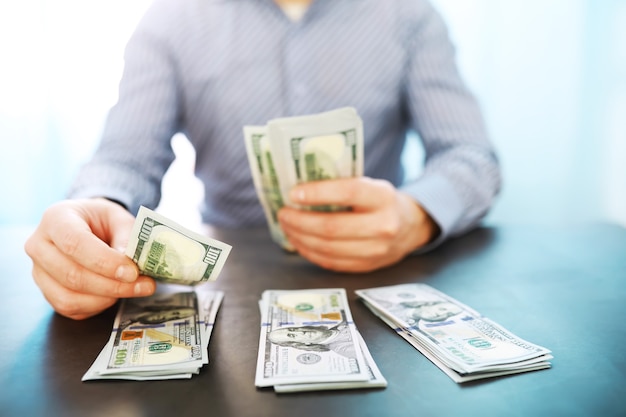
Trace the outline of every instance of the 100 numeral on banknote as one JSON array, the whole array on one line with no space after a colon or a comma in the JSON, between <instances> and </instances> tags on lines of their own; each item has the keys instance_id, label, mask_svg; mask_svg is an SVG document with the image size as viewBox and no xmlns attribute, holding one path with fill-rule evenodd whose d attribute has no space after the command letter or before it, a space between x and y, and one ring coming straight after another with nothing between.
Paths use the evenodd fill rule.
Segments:
<instances>
[{"instance_id":1,"label":"100 numeral on banknote","mask_svg":"<svg viewBox=\"0 0 626 417\"><path fill-rule=\"evenodd\" d=\"M163 282L188 285L195 285L203 282L216 280L223 267L231 249L230 245L194 232L151 210L142 206L137 215L125 254L132 259L137 265L141 274L146 275Z\"/></svg>"}]
</instances>

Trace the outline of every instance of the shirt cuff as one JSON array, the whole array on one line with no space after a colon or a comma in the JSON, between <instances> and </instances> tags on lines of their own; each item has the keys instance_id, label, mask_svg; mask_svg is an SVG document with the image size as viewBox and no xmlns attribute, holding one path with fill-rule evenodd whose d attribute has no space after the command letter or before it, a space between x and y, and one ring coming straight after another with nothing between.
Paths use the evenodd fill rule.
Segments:
<instances>
[{"instance_id":1,"label":"shirt cuff","mask_svg":"<svg viewBox=\"0 0 626 417\"><path fill-rule=\"evenodd\" d=\"M463 216L464 208L462 201L457 192L450 182L444 177L440 175L430 175L419 178L415 181L400 187L400 190L410 195L431 217L436 222L439 227L440 231L439 235L432 241L414 251L413 253L422 253L427 252L437 247L451 236L455 234L457 225Z\"/></svg>"}]
</instances>

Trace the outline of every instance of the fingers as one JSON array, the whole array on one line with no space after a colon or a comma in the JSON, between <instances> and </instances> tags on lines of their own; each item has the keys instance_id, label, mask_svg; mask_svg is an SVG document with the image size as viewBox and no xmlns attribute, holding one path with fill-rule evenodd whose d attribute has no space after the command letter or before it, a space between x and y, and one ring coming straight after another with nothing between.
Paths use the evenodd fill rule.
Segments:
<instances>
[{"instance_id":1,"label":"fingers","mask_svg":"<svg viewBox=\"0 0 626 417\"><path fill-rule=\"evenodd\" d=\"M50 276L47 272L36 266L33 266L33 278L52 307L60 314L70 318L78 320L90 317L103 311L114 304L118 298L125 298L150 295L154 292L155 286L153 280L146 277L141 277L134 284L122 283L117 281L102 279L111 282L107 283L101 282L102 286L110 289L110 285L117 285L120 287L109 291L102 289L95 292L101 294L87 293L74 290L64 285Z\"/></svg>"},{"instance_id":2,"label":"fingers","mask_svg":"<svg viewBox=\"0 0 626 417\"><path fill-rule=\"evenodd\" d=\"M115 303L118 298L110 297L105 297L87 294L76 293L61 285L44 271L35 266L32 274L36 283L51 306L61 315L77 320L88 318L101 312Z\"/></svg>"},{"instance_id":3,"label":"fingers","mask_svg":"<svg viewBox=\"0 0 626 417\"><path fill-rule=\"evenodd\" d=\"M79 319L96 314L109 307L119 298L146 296L152 294L157 287L150 277L139 277L136 265L128 257L118 250L111 248L110 244L121 244L126 245L134 217L119 205L102 199L65 201L57 204L46 210L39 226L23 247L33 261L33 278L55 310L68 317Z\"/></svg>"},{"instance_id":4,"label":"fingers","mask_svg":"<svg viewBox=\"0 0 626 417\"><path fill-rule=\"evenodd\" d=\"M399 233L399 224L396 217L374 212L358 213L351 212L327 213L308 212L291 208L283 208L279 213L282 228L291 243L304 258L327 269L346 272L366 272L395 263L407 253L396 246Z\"/></svg>"},{"instance_id":5,"label":"fingers","mask_svg":"<svg viewBox=\"0 0 626 417\"><path fill-rule=\"evenodd\" d=\"M290 207L283 208L279 213L281 225L287 234L301 233L335 239L389 238L396 235L400 226L395 206L397 201L396 189L387 181L361 177L304 183L293 188L290 195L293 202L300 205L330 205L349 206L351 210L343 212L321 212L300 210Z\"/></svg>"},{"instance_id":6,"label":"fingers","mask_svg":"<svg viewBox=\"0 0 626 417\"><path fill-rule=\"evenodd\" d=\"M391 246L383 241L366 239L362 240L328 240L308 235L295 235L290 237L290 241L301 256L326 269L351 273L372 271L379 268L393 264L402 258L402 254L393 250Z\"/></svg>"},{"instance_id":7,"label":"fingers","mask_svg":"<svg viewBox=\"0 0 626 417\"><path fill-rule=\"evenodd\" d=\"M40 254L41 263L45 261L53 263L47 269L55 268L56 256L60 255L69 257L86 269L102 276L116 279L127 282L133 282L138 276L137 268L131 260L121 252L110 247L108 243L115 239L121 228L116 222L120 217L116 210L124 210L120 207L106 206L99 204L88 204L87 209L79 210L67 210L58 214L53 212L42 220L41 228L46 231L47 239L45 235L43 240L49 240L60 252L46 257L45 254ZM121 233L127 237L128 230ZM129 227L124 221L122 226ZM112 214L108 209L113 209ZM125 213L132 218L131 214Z\"/></svg>"},{"instance_id":8,"label":"fingers","mask_svg":"<svg viewBox=\"0 0 626 417\"><path fill-rule=\"evenodd\" d=\"M119 298L132 297L152 292L150 286L146 286L146 280L135 280L129 283L103 276L83 266L71 258L64 256L53 244L48 243L48 248L44 250L39 258L38 270L42 271L47 277L51 277L60 285L76 293Z\"/></svg>"},{"instance_id":9,"label":"fingers","mask_svg":"<svg viewBox=\"0 0 626 417\"><path fill-rule=\"evenodd\" d=\"M85 213L88 217L88 223L90 223L92 232L101 238L112 248L122 253L127 246L135 217L130 214L127 210L118 204L105 199L95 199L94 208ZM95 203L98 201L102 203Z\"/></svg>"},{"instance_id":10,"label":"fingers","mask_svg":"<svg viewBox=\"0 0 626 417\"><path fill-rule=\"evenodd\" d=\"M323 237L328 240L385 239L393 238L398 232L399 224L396 217L387 212L336 212L330 213L307 211L286 207L279 211L279 219L282 229L288 236L305 234L314 236Z\"/></svg>"},{"instance_id":11,"label":"fingers","mask_svg":"<svg viewBox=\"0 0 626 417\"><path fill-rule=\"evenodd\" d=\"M121 281L128 282L132 282L137 278L138 274L137 270L133 263L122 253L109 247L102 241L96 238L91 232L81 231L76 231L70 232L56 228L50 231L50 237L53 247L58 249L55 255L68 257L82 267L81 270L90 271L100 276L114 278ZM40 261L48 265L52 260L42 256ZM62 268L67 265L59 266L53 268Z\"/></svg>"},{"instance_id":12,"label":"fingers","mask_svg":"<svg viewBox=\"0 0 626 417\"><path fill-rule=\"evenodd\" d=\"M156 286L153 280L147 277L139 277L135 282L129 283L101 276L85 268L68 257L62 256L59 250L50 243L48 247L41 251L42 255L38 258L39 263L34 265L32 274L35 281L48 301L59 314L75 319L82 319L101 312L115 303L118 298L138 297L151 295L155 291ZM51 270L45 269L50 265L55 265Z\"/></svg>"},{"instance_id":13,"label":"fingers","mask_svg":"<svg viewBox=\"0 0 626 417\"><path fill-rule=\"evenodd\" d=\"M387 181L363 177L356 178L347 178L324 181L307 182L296 186L290 191L289 197L292 202L299 205L335 205L351 207L354 211L370 210L378 206L389 204L390 200L394 198L395 190L392 184Z\"/></svg>"},{"instance_id":14,"label":"fingers","mask_svg":"<svg viewBox=\"0 0 626 417\"><path fill-rule=\"evenodd\" d=\"M299 240L293 244L296 248L299 254L311 262L329 270L351 273L361 273L370 272L393 264L399 261L403 257L399 253L390 251L388 246L369 241L337 242L320 242L316 243L312 242L311 237L305 240Z\"/></svg>"},{"instance_id":15,"label":"fingers","mask_svg":"<svg viewBox=\"0 0 626 417\"><path fill-rule=\"evenodd\" d=\"M302 256L327 269L349 272L366 272L396 263L412 251L430 241L438 233L436 224L412 197L397 190L387 181L367 178L352 178L348 179L323 181L302 184L293 188L290 196L295 203L302 206L317 205L331 205L350 206L353 210L334 212L319 212L299 209L292 207L284 207L278 213L281 227L290 242Z\"/></svg>"}]
</instances>

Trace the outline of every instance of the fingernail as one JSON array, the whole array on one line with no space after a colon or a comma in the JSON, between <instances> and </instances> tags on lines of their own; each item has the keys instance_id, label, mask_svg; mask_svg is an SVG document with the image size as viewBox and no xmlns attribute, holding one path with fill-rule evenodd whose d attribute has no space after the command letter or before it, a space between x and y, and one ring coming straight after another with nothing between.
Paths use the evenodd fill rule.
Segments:
<instances>
[{"instance_id":1,"label":"fingernail","mask_svg":"<svg viewBox=\"0 0 626 417\"><path fill-rule=\"evenodd\" d=\"M126 282L132 282L137 278L137 274L135 269L128 265L121 265L117 268L115 276L118 280Z\"/></svg>"},{"instance_id":2,"label":"fingernail","mask_svg":"<svg viewBox=\"0 0 626 417\"><path fill-rule=\"evenodd\" d=\"M290 199L294 202L301 202L305 200L305 191L300 188L296 188L291 190L290 195Z\"/></svg>"},{"instance_id":3,"label":"fingernail","mask_svg":"<svg viewBox=\"0 0 626 417\"><path fill-rule=\"evenodd\" d=\"M147 281L143 281L136 283L134 288L135 294L139 296L144 295L148 295L152 294L153 290L153 286L151 282Z\"/></svg>"}]
</instances>

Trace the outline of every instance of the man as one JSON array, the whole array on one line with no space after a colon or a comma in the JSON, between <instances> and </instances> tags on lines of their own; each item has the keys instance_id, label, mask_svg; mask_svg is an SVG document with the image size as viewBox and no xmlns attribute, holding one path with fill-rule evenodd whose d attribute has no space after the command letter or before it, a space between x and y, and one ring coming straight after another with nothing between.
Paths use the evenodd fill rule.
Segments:
<instances>
[{"instance_id":1,"label":"man","mask_svg":"<svg viewBox=\"0 0 626 417\"><path fill-rule=\"evenodd\" d=\"M430 250L448 238L469 231L486 215L500 186L499 166L487 136L477 103L462 82L454 63L454 53L441 18L426 0L157 0L146 14L128 43L117 105L110 112L99 149L77 177L68 197L72 198L50 207L24 248L33 260L33 276L48 301L60 314L77 319L87 318L113 305L118 298L151 295L156 285L149 277L138 276L136 267L122 252L139 205L157 206L162 178L174 157L169 140L176 132L184 132L196 149L196 175L203 181L205 194L202 216L204 223L232 228L266 223L254 189L241 132L244 125L263 124L272 118L316 113L346 106L355 107L364 121L365 177L302 184L291 189L290 200L299 206L326 205L351 206L351 212L321 213L286 207L279 212L281 227L299 255L327 269L352 273L366 272L392 265L413 252ZM415 130L423 142L426 157L421 177L404 184L401 156L409 130Z\"/></svg>"}]
</instances>

